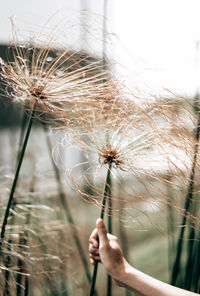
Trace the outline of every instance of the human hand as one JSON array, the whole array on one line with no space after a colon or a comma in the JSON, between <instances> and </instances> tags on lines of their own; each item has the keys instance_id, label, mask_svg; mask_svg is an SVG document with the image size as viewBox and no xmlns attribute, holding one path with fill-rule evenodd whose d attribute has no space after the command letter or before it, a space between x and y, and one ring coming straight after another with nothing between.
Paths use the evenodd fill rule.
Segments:
<instances>
[{"instance_id":1,"label":"human hand","mask_svg":"<svg viewBox=\"0 0 200 296\"><path fill-rule=\"evenodd\" d=\"M119 281L121 277L125 270L125 268L128 264L123 255L123 253L119 244L117 237L112 235L107 232L105 225L102 219L98 219L96 223L97 228L93 230L89 239L89 254L91 263L94 264L97 262L101 262L105 268L107 272L114 280Z\"/></svg>"}]
</instances>

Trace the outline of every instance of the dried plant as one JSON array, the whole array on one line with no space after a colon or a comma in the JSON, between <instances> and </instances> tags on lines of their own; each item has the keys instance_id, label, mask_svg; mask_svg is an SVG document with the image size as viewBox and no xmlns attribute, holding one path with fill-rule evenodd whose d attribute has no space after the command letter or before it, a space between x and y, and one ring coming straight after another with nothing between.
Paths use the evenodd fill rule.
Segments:
<instances>
[{"instance_id":1,"label":"dried plant","mask_svg":"<svg viewBox=\"0 0 200 296\"><path fill-rule=\"evenodd\" d=\"M16 46L11 48L13 61L7 63L1 59L1 78L4 88L5 95L14 101L22 103L27 110L31 110L34 105L36 111L35 115L41 119L51 123L62 120L71 122L73 118L73 114L77 107L82 110L87 108L87 104L92 103L94 100L104 98L105 90L109 91L113 87L113 83L108 81L109 74L108 71L103 71L103 67L101 61L91 61L88 55L75 52L70 48L63 51L53 50L47 45L41 48L28 45L26 46ZM78 117L74 115L75 119Z\"/></svg>"},{"instance_id":2,"label":"dried plant","mask_svg":"<svg viewBox=\"0 0 200 296\"><path fill-rule=\"evenodd\" d=\"M101 212L100 217L103 218L107 199L108 201L109 224L108 231L112 234L112 210L111 175L116 178L118 172L122 172L124 178L130 176L140 176L146 174L150 175L149 169L144 167L144 158L146 162L148 160L156 146L160 145L158 141L159 135L158 136L149 124L144 131L144 123L140 115L141 113L145 119L145 114L138 107L135 111L134 104L129 103L129 113L127 117L114 119L118 112L113 112L105 114L103 109L96 112L96 105L90 116L83 122L82 129L78 130L75 133L67 134L61 143L63 147L71 145L85 152L90 163L90 167L77 178L77 172L74 176L73 183L78 189L82 196L89 200L94 200L97 204L101 198L101 189L98 193L98 183L105 178L104 175L107 170L106 179L102 202L101 203ZM88 177L90 173L95 177L92 183L96 184L91 188L95 191L95 195L91 195L81 189L81 184L91 183ZM96 263L94 268L92 285L91 286L90 295L94 295L94 289L96 280L98 263ZM110 108L117 103L110 100ZM121 106L125 106L126 101L121 100ZM154 156L154 168L158 162ZM73 173L73 168L69 173L70 177ZM152 176L155 176L155 172L152 170ZM77 171L78 164L74 167ZM143 166L139 165L142 160ZM146 120L146 125L149 120ZM108 106L107 102L104 103Z\"/></svg>"},{"instance_id":3,"label":"dried plant","mask_svg":"<svg viewBox=\"0 0 200 296\"><path fill-rule=\"evenodd\" d=\"M187 192L187 186L191 179L190 169L193 161L192 151L198 144L193 134L193 130L198 116L192 111L191 104L185 101L180 112L179 105L183 98L169 100L154 96L151 101L147 97L140 98L136 93L129 89L113 75L109 68L110 64L105 64L105 56L100 60L78 50L73 51L73 47L64 49L53 48L50 41L43 46L30 44L17 45L11 48L10 61L1 61L1 78L5 95L14 101L22 104L30 115L30 120L13 185L2 228L1 237L4 242L1 246L1 253L12 257L13 266L1 265L1 268L18 274L18 284L23 280L26 286L29 272L36 277L41 276L42 280L39 284L47 282L51 293L56 295L56 276L54 281L52 275L57 273L54 263L62 264L61 258L66 259L61 250L65 248L65 241L59 240L63 236L65 225L60 220L48 213L45 217L39 217L38 206L35 212L30 210L35 205L24 205L24 217L31 212L32 218L36 220L42 218L38 227L27 225L20 226L10 225L11 234L4 240L6 226L14 195L19 173L29 136L33 118L36 117L47 123L56 125L58 129L66 131L64 138L57 149L71 147L82 152L86 161L78 163L66 171L74 187L81 195L85 199L101 206L101 218L103 218L108 203L109 232L112 232L112 210L120 210L122 201L125 215L140 223L144 216L150 221L147 211L159 211L159 215L166 217L166 206L178 216L190 222L192 227L199 227L199 220L197 212L184 208L182 195ZM96 264L90 294L93 295L97 271ZM66 206L63 198L63 189L61 185L59 189L62 204ZM54 249L52 237L59 242L61 246ZM195 169L199 171L199 156L196 154ZM192 180L192 193L199 194L199 189L195 188ZM172 197L166 191L166 184L171 189ZM73 223L72 215L68 213L68 218ZM18 273L24 265L24 274ZM27 240L27 230L32 234ZM169 222L178 224L178 219ZM186 199L191 203L191 195ZM19 270L15 269L14 262L18 266ZM199 250L198 243L194 247ZM118 186L122 187L119 194ZM47 224L42 223L47 218ZM75 228L74 237L77 240ZM196 263L195 270L199 269Z\"/></svg>"},{"instance_id":4,"label":"dried plant","mask_svg":"<svg viewBox=\"0 0 200 296\"><path fill-rule=\"evenodd\" d=\"M27 45L21 46L17 45L11 48L12 54L11 61L6 62L1 59L1 79L5 95L14 101L22 103L26 110L31 112L27 130L21 150L17 167L1 229L1 237L0 254L4 251L5 236L6 228L20 172L34 117L37 117L46 122L51 123L60 123L63 121L69 126L73 125L78 117L75 111L87 109L87 105L97 100L105 99L105 89L109 90L113 87L113 83L108 80L108 71L103 71L103 67L101 61L91 61L90 57L86 54L79 54L70 48L64 51L58 50L52 51L49 43L41 48L35 46ZM21 283L20 275L18 279Z\"/></svg>"}]
</instances>

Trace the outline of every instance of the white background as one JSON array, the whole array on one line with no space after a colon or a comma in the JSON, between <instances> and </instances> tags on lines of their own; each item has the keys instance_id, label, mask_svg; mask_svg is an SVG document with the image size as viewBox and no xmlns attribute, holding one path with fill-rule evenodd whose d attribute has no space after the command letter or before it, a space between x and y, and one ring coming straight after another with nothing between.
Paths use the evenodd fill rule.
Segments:
<instances>
[{"instance_id":1,"label":"white background","mask_svg":"<svg viewBox=\"0 0 200 296\"><path fill-rule=\"evenodd\" d=\"M120 60L134 72L138 74L138 80L143 81L153 87L163 88L167 88L186 95L194 95L199 85L199 70L197 64L197 59L198 53L196 49L196 44L200 37L200 0L107 0L108 4L108 31L116 34L120 40L120 45L118 51ZM12 32L9 17L14 16L23 23L24 28L32 24L39 29L56 11L73 7L73 11L79 11L87 8L101 16L103 15L103 0L55 0L1 0L0 21L0 43L8 43L12 38ZM66 18L74 15L69 13Z\"/></svg>"}]
</instances>

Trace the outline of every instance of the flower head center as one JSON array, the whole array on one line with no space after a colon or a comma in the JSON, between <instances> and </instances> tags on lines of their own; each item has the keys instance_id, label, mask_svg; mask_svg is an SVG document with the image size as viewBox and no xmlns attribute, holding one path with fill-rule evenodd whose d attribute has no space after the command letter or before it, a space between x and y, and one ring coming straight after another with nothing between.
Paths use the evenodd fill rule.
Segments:
<instances>
[{"instance_id":1,"label":"flower head center","mask_svg":"<svg viewBox=\"0 0 200 296\"><path fill-rule=\"evenodd\" d=\"M122 162L124 161L120 160L120 156L119 152L115 149L111 149L113 148L109 145L110 146L105 146L99 150L99 162L102 164L113 164L117 167L124 163Z\"/></svg>"},{"instance_id":2,"label":"flower head center","mask_svg":"<svg viewBox=\"0 0 200 296\"><path fill-rule=\"evenodd\" d=\"M37 86L31 86L29 89L30 94L38 99L44 100L47 99L47 96L44 91L45 87L46 86L42 86L41 85Z\"/></svg>"}]
</instances>

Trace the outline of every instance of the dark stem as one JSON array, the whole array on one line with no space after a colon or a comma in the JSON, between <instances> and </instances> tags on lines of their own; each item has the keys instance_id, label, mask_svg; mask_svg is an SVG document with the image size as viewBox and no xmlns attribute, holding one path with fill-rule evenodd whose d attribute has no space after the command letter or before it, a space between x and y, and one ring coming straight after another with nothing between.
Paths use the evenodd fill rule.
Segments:
<instances>
[{"instance_id":1,"label":"dark stem","mask_svg":"<svg viewBox=\"0 0 200 296\"><path fill-rule=\"evenodd\" d=\"M20 155L21 148L22 146L23 138L24 140L25 129L27 121L27 116L25 112L23 112L23 116L21 125L20 134L19 143L19 147L17 156L16 167L17 167ZM10 274L9 270L6 270L5 273L5 283L4 296L8 296L10 295L9 286L9 282ZM8 255L5 264L8 269L11 263L11 257L12 256ZM8 244L10 245L12 244L12 240L10 239L9 238ZM11 207L14 208L15 202L14 200ZM11 250L9 246L8 249L9 252ZM13 220L12 218L12 223L14 223Z\"/></svg>"},{"instance_id":2,"label":"dark stem","mask_svg":"<svg viewBox=\"0 0 200 296\"><path fill-rule=\"evenodd\" d=\"M17 158L17 165L20 157L20 155L21 149L24 137L26 124L27 124L27 115L25 111L23 113L23 117L22 119L20 132L19 145L18 153Z\"/></svg>"},{"instance_id":3,"label":"dark stem","mask_svg":"<svg viewBox=\"0 0 200 296\"><path fill-rule=\"evenodd\" d=\"M7 268L7 270L5 272L5 288L3 294L3 296L10 296L9 282L10 276L9 268L11 264L11 257L8 253L8 255L6 259L5 265ZM10 247L10 245L12 242L9 238L8 245L8 252L12 251L11 250Z\"/></svg>"},{"instance_id":4,"label":"dark stem","mask_svg":"<svg viewBox=\"0 0 200 296\"><path fill-rule=\"evenodd\" d=\"M193 264L194 262L193 269L193 273L191 273L190 277L192 281L192 291L198 293L200 293L200 271L199 273L200 267L200 235L199 235L196 241L194 254L193 255Z\"/></svg>"},{"instance_id":5,"label":"dark stem","mask_svg":"<svg viewBox=\"0 0 200 296\"><path fill-rule=\"evenodd\" d=\"M24 284L24 296L28 296L29 292L29 276L27 275L25 275ZM25 232L24 244L27 245L28 243L28 232ZM30 214L28 214L26 220L27 220L26 222L27 226L30 222ZM28 269L26 265L24 263L24 273L28 273Z\"/></svg>"},{"instance_id":6,"label":"dark stem","mask_svg":"<svg viewBox=\"0 0 200 296\"><path fill-rule=\"evenodd\" d=\"M22 274L24 271L24 264L21 258L19 258L17 263L18 271L19 273L17 274L16 281L17 288L16 291L16 296L21 296L22 294L22 284L24 276ZM24 239L23 234L20 234L19 243L19 248L21 249L25 244L25 237Z\"/></svg>"},{"instance_id":7,"label":"dark stem","mask_svg":"<svg viewBox=\"0 0 200 296\"><path fill-rule=\"evenodd\" d=\"M24 295L28 295L29 291L29 276L27 275L28 271L27 263L25 263L19 256L18 262L17 264L19 273L17 274L16 281L17 287L16 296L21 296L24 289ZM19 249L22 250L23 250L24 247L28 245L28 236L29 234L27 230L25 230L24 233L20 233L19 244ZM29 192L33 193L34 192L35 182L35 175L34 173L29 188ZM25 225L29 225L30 223L30 213L28 213L27 212ZM24 284L24 288L22 288L23 282Z\"/></svg>"},{"instance_id":8,"label":"dark stem","mask_svg":"<svg viewBox=\"0 0 200 296\"><path fill-rule=\"evenodd\" d=\"M34 106L31 113L27 130L23 144L21 152L19 158L18 164L16 170L14 179L11 190L7 206L4 217L3 222L1 229L1 233L0 236L1 240L0 245L0 254L1 256L2 249L2 245L5 235L5 231L8 220L10 209L12 205L14 195L20 171L24 156L28 141L32 125L35 111L35 106Z\"/></svg>"},{"instance_id":9,"label":"dark stem","mask_svg":"<svg viewBox=\"0 0 200 296\"><path fill-rule=\"evenodd\" d=\"M189 224L189 232L187 244L187 261L185 271L185 276L183 284L183 288L187 289L185 290L190 290L192 285L192 278L191 276L195 265L196 257L197 254L195 252L195 240L196 232L195 227L196 229L195 220L193 219L192 218ZM194 215L195 216L197 208L197 204L193 204L192 211L192 215ZM197 238L197 242L199 242L198 240Z\"/></svg>"},{"instance_id":10,"label":"dark stem","mask_svg":"<svg viewBox=\"0 0 200 296\"><path fill-rule=\"evenodd\" d=\"M109 194L111 187L110 188L111 180L111 170L112 164L109 164L108 170L107 173L105 186L104 191L102 203L101 208L100 218L103 219L104 219L105 208L107 199L108 196L109 198ZM88 295L92 296L94 295L94 291L95 287L97 274L98 270L98 262L96 262L94 266L92 281L90 290L90 294Z\"/></svg>"},{"instance_id":11,"label":"dark stem","mask_svg":"<svg viewBox=\"0 0 200 296\"><path fill-rule=\"evenodd\" d=\"M61 179L60 173L58 168L53 160L52 155L52 145L48 136L48 130L47 126L43 122L43 126L45 131L47 144L50 156L51 156L52 165L54 169L55 176L57 183L60 200L62 205L65 210L65 212L68 222L73 225L70 229L72 233L73 238L77 247L86 275L87 278L89 283L91 283L91 276L90 271L84 250L77 230L75 226L76 226L67 201L66 194L65 194Z\"/></svg>"},{"instance_id":12,"label":"dark stem","mask_svg":"<svg viewBox=\"0 0 200 296\"><path fill-rule=\"evenodd\" d=\"M171 202L173 199L173 195L171 189L170 191L170 186L171 185L167 184L167 224L168 242L168 264L169 274L171 273L173 261L173 256L175 253L175 249L174 226L174 217L173 208L171 204ZM166 179L169 184L171 180L171 176L167 175L166 178Z\"/></svg>"},{"instance_id":13,"label":"dark stem","mask_svg":"<svg viewBox=\"0 0 200 296\"><path fill-rule=\"evenodd\" d=\"M111 190L112 184L110 179L110 182L108 190L108 233L112 234L113 229L112 220L112 199ZM107 280L107 296L111 296L112 292L112 280L110 276L111 275L108 275Z\"/></svg>"},{"instance_id":14,"label":"dark stem","mask_svg":"<svg viewBox=\"0 0 200 296\"><path fill-rule=\"evenodd\" d=\"M195 171L197 160L198 149L199 143L198 145L200 133L200 113L198 113L198 119L196 132L195 139L196 137L196 142L195 146L194 153L192 168L187 196L186 197L184 210L184 214L182 222L182 226L180 232L177 247L177 251L175 260L172 272L171 283L173 285L175 285L179 274L180 268L181 257L183 245L184 232L185 232L186 225L187 215L190 209L192 202L194 185Z\"/></svg>"},{"instance_id":15,"label":"dark stem","mask_svg":"<svg viewBox=\"0 0 200 296\"><path fill-rule=\"evenodd\" d=\"M187 249L187 257L188 255L187 261L185 275L184 284L183 288L190 290L192 283L192 278L191 276L195 262L192 261L196 259L193 255L194 247L195 234L195 230L193 227L190 232L188 244Z\"/></svg>"},{"instance_id":16,"label":"dark stem","mask_svg":"<svg viewBox=\"0 0 200 296\"><path fill-rule=\"evenodd\" d=\"M28 296L29 292L29 279L27 275L25 278L25 285L24 289L25 287L24 292L24 296Z\"/></svg>"}]
</instances>

